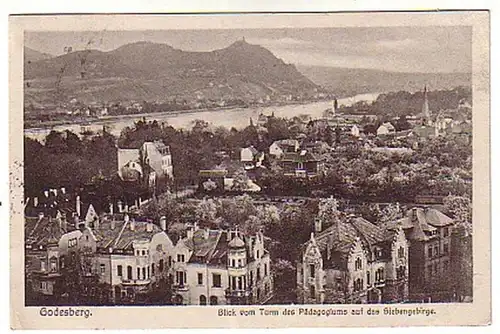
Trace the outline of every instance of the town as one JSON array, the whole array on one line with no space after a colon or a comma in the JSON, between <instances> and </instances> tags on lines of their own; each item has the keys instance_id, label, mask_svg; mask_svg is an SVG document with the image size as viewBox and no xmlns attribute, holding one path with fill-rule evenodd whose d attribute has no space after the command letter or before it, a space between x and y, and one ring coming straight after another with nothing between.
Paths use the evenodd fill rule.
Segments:
<instances>
[{"instance_id":1,"label":"town","mask_svg":"<svg viewBox=\"0 0 500 334\"><path fill-rule=\"evenodd\" d=\"M50 132L43 143L25 136L25 263L26 305L223 305L472 302L472 107L469 98L459 98L453 107L439 105L439 93L424 88L415 94L419 107L413 114L383 115L373 112L390 94L369 105L342 106L335 98L319 119L304 115L288 118L262 113L242 129L215 127L205 120L196 120L190 129L177 129L165 123L143 117L132 127L123 128L118 139L105 129L94 133Z\"/></svg>"}]
</instances>

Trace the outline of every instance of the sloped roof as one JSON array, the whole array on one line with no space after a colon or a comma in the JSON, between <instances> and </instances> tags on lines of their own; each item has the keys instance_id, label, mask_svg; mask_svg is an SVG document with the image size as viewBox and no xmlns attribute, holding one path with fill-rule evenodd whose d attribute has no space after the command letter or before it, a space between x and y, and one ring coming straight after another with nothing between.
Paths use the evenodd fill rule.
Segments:
<instances>
[{"instance_id":1,"label":"sloped roof","mask_svg":"<svg viewBox=\"0 0 500 334\"><path fill-rule=\"evenodd\" d=\"M425 240L429 239L430 235L436 231L436 227L442 227L452 225L454 224L453 220L435 208L414 208L407 211L407 216L395 221L386 223L385 227L389 229L394 229L400 226L405 230L409 232L410 239L419 240Z\"/></svg>"},{"instance_id":2,"label":"sloped roof","mask_svg":"<svg viewBox=\"0 0 500 334\"><path fill-rule=\"evenodd\" d=\"M392 239L393 233L368 221L361 217L354 217L350 218L343 218L338 225L335 224L323 231L315 237L318 247L322 250L330 245L332 251L337 251L342 253L349 252L353 243L359 238L361 242L368 246L370 246L384 242L388 240Z\"/></svg>"},{"instance_id":3,"label":"sloped roof","mask_svg":"<svg viewBox=\"0 0 500 334\"><path fill-rule=\"evenodd\" d=\"M148 222L138 221L133 222L134 224L134 230L132 231L130 227L131 222L125 223L122 213L118 215L108 216L102 219L99 223L99 228L92 230L97 239L97 246L100 248L107 248L111 247L115 249L131 249L133 241L146 240L150 240L156 234L163 231L156 225L153 223L151 231L147 231L147 226ZM112 221L114 221L115 227L111 230Z\"/></svg>"},{"instance_id":4,"label":"sloped roof","mask_svg":"<svg viewBox=\"0 0 500 334\"><path fill-rule=\"evenodd\" d=\"M65 232L60 226L58 220L53 219L49 217L25 217L25 222L24 226L25 232L25 240L26 244L39 245L46 245L49 243L55 243L59 241L59 240Z\"/></svg>"},{"instance_id":5,"label":"sloped roof","mask_svg":"<svg viewBox=\"0 0 500 334\"><path fill-rule=\"evenodd\" d=\"M311 152L307 150L304 150L300 152L285 152L281 160L284 161L297 161L295 162L303 161L301 162L310 161L318 161L320 160L318 156Z\"/></svg>"}]
</instances>

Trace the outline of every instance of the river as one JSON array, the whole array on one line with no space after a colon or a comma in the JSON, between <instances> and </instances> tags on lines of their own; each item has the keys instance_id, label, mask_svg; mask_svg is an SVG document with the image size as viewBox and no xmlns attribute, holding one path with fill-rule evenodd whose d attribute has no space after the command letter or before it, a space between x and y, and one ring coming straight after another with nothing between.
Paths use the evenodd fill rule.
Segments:
<instances>
[{"instance_id":1,"label":"river","mask_svg":"<svg viewBox=\"0 0 500 334\"><path fill-rule=\"evenodd\" d=\"M304 114L316 118L320 118L325 109L333 107L331 101L323 101L304 104L291 105L225 109L221 110L205 110L182 113L174 113L170 112L160 113L154 113L145 115L147 120L156 120L160 123L164 122L176 128L189 128L193 125L193 121L199 119L205 120L215 126L223 126L229 128L233 127L240 129L248 126L251 117L255 123L260 114L269 115L273 114L278 117L283 117L290 118ZM87 129L94 132L101 130L105 124L109 132L118 137L125 127L132 127L134 123L144 115L125 115L96 120L86 125ZM46 136L51 130L62 131L69 130L75 133L79 134L81 130L81 124L72 123L74 124L64 124L46 128L30 128L24 130L24 135L43 142ZM362 94L347 98L343 98L338 100L339 105L349 106L356 102L361 101L371 102L377 98L380 93L371 93L367 94Z\"/></svg>"}]
</instances>

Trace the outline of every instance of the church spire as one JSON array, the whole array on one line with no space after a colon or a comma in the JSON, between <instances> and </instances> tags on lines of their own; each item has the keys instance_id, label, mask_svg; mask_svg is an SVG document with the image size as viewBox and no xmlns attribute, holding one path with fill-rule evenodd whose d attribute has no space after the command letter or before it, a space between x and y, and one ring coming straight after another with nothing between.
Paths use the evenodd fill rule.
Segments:
<instances>
[{"instance_id":1,"label":"church spire","mask_svg":"<svg viewBox=\"0 0 500 334\"><path fill-rule=\"evenodd\" d=\"M422 118L424 125L427 125L430 121L430 116L431 118L428 102L427 88L425 84L424 89L424 99L422 107Z\"/></svg>"}]
</instances>

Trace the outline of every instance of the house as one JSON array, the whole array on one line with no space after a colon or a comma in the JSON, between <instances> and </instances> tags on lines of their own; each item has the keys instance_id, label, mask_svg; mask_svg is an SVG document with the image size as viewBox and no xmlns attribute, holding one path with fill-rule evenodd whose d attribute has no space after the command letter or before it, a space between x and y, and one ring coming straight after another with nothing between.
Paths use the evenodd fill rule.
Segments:
<instances>
[{"instance_id":1,"label":"house","mask_svg":"<svg viewBox=\"0 0 500 334\"><path fill-rule=\"evenodd\" d=\"M310 240L303 245L297 267L297 282L299 302L307 304L317 304L401 302L406 300L408 295L408 274L409 268L408 243L403 229L390 230L377 226L362 218L352 215L343 215L331 226L322 231L322 222L318 217L315 222L315 232L311 233Z\"/></svg>"},{"instance_id":2,"label":"house","mask_svg":"<svg viewBox=\"0 0 500 334\"><path fill-rule=\"evenodd\" d=\"M292 139L286 139L282 140L279 140L272 143L269 148L269 154L277 158L281 158L282 157L284 153L295 152L299 151L300 144L298 140Z\"/></svg>"},{"instance_id":3,"label":"house","mask_svg":"<svg viewBox=\"0 0 500 334\"><path fill-rule=\"evenodd\" d=\"M445 291L450 287L450 283L445 281L446 277L452 277L450 261L451 245L451 236L454 225L453 220L438 210L433 208L423 208L415 207L410 210L408 210L405 217L394 222L386 223L385 228L390 230L403 229L410 243L410 257L409 255L410 266L409 270L410 280L409 284L410 294L413 299L424 300L430 297L433 299L442 299L444 296L438 296L432 292Z\"/></svg>"},{"instance_id":4,"label":"house","mask_svg":"<svg viewBox=\"0 0 500 334\"><path fill-rule=\"evenodd\" d=\"M412 133L417 137L423 139L427 139L437 137L439 134L438 129L435 125L430 126L426 125L417 125L419 126L415 126L412 130Z\"/></svg>"},{"instance_id":5,"label":"house","mask_svg":"<svg viewBox=\"0 0 500 334\"><path fill-rule=\"evenodd\" d=\"M200 170L198 176L198 190L205 192L223 192L225 187L225 179L228 173L229 172L225 169L222 170L215 169L211 170Z\"/></svg>"},{"instance_id":6,"label":"house","mask_svg":"<svg viewBox=\"0 0 500 334\"><path fill-rule=\"evenodd\" d=\"M79 243L79 251L91 259L88 274L98 275L99 282L107 284L111 287L112 300L116 303L134 302L138 294L148 292L154 284L163 278L168 280L168 271L172 261L168 258L172 252L173 244L166 232L166 221L164 217L160 222L160 227L149 221L136 220L127 213L110 214L103 215L96 220L93 227L87 225L83 228Z\"/></svg>"},{"instance_id":7,"label":"house","mask_svg":"<svg viewBox=\"0 0 500 334\"><path fill-rule=\"evenodd\" d=\"M54 215L45 213L41 210L36 217L25 216L25 276L26 282L32 292L27 297L27 304L49 303L59 299L65 294L64 274L64 269L68 258L78 251L78 242L81 232L75 229L73 225L67 222L65 216L59 211Z\"/></svg>"},{"instance_id":8,"label":"house","mask_svg":"<svg viewBox=\"0 0 500 334\"><path fill-rule=\"evenodd\" d=\"M251 146L248 147L240 149L240 161L246 163L253 163L255 157L258 153L258 151L255 147Z\"/></svg>"},{"instance_id":9,"label":"house","mask_svg":"<svg viewBox=\"0 0 500 334\"><path fill-rule=\"evenodd\" d=\"M155 184L157 180L172 180L174 176L173 172L172 157L170 152L170 148L160 141L144 142L140 148L136 149L128 149L118 148L118 174L122 180L131 181L136 181L140 180L151 184Z\"/></svg>"},{"instance_id":10,"label":"house","mask_svg":"<svg viewBox=\"0 0 500 334\"><path fill-rule=\"evenodd\" d=\"M350 131L352 136L357 137L361 136L360 135L360 130L358 126L356 125L354 125L352 126Z\"/></svg>"},{"instance_id":11,"label":"house","mask_svg":"<svg viewBox=\"0 0 500 334\"><path fill-rule=\"evenodd\" d=\"M246 235L236 230L223 230L201 229L194 225L188 232L186 237L179 240L173 251L173 269L175 273L174 286L174 299L178 304L189 305L261 304L266 303L273 295L273 281L271 273L271 265L269 252L265 248L264 236L260 231L254 235Z\"/></svg>"},{"instance_id":12,"label":"house","mask_svg":"<svg viewBox=\"0 0 500 334\"><path fill-rule=\"evenodd\" d=\"M281 159L280 162L282 168L285 176L304 177L315 177L323 173L324 165L322 161L315 154L307 150L303 150L299 152L289 152L284 154Z\"/></svg>"},{"instance_id":13,"label":"house","mask_svg":"<svg viewBox=\"0 0 500 334\"><path fill-rule=\"evenodd\" d=\"M258 151L255 147L251 146L247 147L240 150L240 160L244 165L245 169L253 169L253 168L261 166L264 159L264 155L263 153Z\"/></svg>"},{"instance_id":14,"label":"house","mask_svg":"<svg viewBox=\"0 0 500 334\"><path fill-rule=\"evenodd\" d=\"M390 134L395 133L395 128L391 123L387 122L385 123L384 123L377 128L377 134L378 136L382 135L386 135Z\"/></svg>"}]
</instances>

